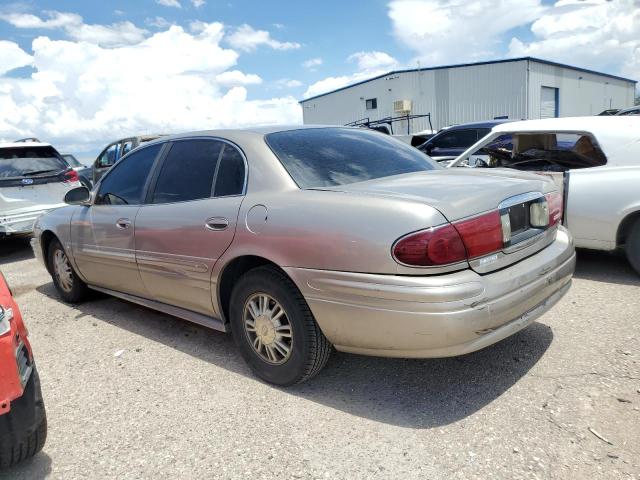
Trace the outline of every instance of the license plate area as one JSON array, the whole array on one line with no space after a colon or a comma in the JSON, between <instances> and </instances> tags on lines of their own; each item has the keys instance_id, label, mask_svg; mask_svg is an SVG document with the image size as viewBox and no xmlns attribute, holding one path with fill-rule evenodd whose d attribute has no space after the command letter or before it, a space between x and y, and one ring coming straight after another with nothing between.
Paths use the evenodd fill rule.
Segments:
<instances>
[{"instance_id":1,"label":"license plate area","mask_svg":"<svg viewBox=\"0 0 640 480\"><path fill-rule=\"evenodd\" d=\"M536 242L538 238L548 227L548 212L545 225L540 225L540 214L548 211L546 200L543 194L539 192L531 192L507 199L500 204L499 208L503 231L504 252L509 253L526 247Z\"/></svg>"}]
</instances>

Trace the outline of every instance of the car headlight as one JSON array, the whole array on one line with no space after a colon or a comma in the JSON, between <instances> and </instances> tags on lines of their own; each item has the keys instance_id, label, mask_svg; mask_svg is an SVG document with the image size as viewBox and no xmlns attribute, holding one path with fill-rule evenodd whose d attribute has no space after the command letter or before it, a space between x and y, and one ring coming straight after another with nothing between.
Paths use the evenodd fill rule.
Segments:
<instances>
[{"instance_id":1,"label":"car headlight","mask_svg":"<svg viewBox=\"0 0 640 480\"><path fill-rule=\"evenodd\" d=\"M0 336L1 336L9 332L11 329L10 321L13 319L13 310L10 308L5 308L0 305Z\"/></svg>"}]
</instances>

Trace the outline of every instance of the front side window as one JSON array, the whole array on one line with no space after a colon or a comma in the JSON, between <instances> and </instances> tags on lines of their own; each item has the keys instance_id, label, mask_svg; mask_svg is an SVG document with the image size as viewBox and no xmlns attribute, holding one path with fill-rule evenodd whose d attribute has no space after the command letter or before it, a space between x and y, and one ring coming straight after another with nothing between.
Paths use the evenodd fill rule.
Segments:
<instances>
[{"instance_id":1,"label":"front side window","mask_svg":"<svg viewBox=\"0 0 640 480\"><path fill-rule=\"evenodd\" d=\"M177 141L173 144L164 162L157 180L152 199L152 203L169 203L196 200L211 197L214 178L223 143L219 141L206 139Z\"/></svg>"},{"instance_id":2,"label":"front side window","mask_svg":"<svg viewBox=\"0 0 640 480\"><path fill-rule=\"evenodd\" d=\"M406 144L381 133L363 129L332 127L328 128L314 128L285 131L268 134L265 140L298 186L303 189L327 187L354 183L389 176L441 168L420 151Z\"/></svg>"},{"instance_id":3,"label":"front side window","mask_svg":"<svg viewBox=\"0 0 640 480\"><path fill-rule=\"evenodd\" d=\"M100 156L98 160L98 167L108 167L114 165L117 159L118 144L115 144L108 147Z\"/></svg>"},{"instance_id":4,"label":"front side window","mask_svg":"<svg viewBox=\"0 0 640 480\"><path fill-rule=\"evenodd\" d=\"M143 203L143 194L147 178L150 172L156 157L162 147L160 143L134 152L126 159L111 170L106 175L100 185L96 199L95 204L99 205L103 204L116 205L138 205Z\"/></svg>"},{"instance_id":5,"label":"front side window","mask_svg":"<svg viewBox=\"0 0 640 480\"><path fill-rule=\"evenodd\" d=\"M447 132L438 137L433 139L432 143L434 147L441 148L468 148L476 142L478 138L476 130L469 129L465 130L459 130Z\"/></svg>"}]
</instances>

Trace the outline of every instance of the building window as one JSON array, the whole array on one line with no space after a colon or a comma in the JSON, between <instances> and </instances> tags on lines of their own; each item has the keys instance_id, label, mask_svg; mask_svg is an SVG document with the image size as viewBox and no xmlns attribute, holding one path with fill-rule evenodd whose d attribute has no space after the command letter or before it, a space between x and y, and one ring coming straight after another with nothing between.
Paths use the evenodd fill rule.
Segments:
<instances>
[{"instance_id":1,"label":"building window","mask_svg":"<svg viewBox=\"0 0 640 480\"><path fill-rule=\"evenodd\" d=\"M373 98L371 99L367 99L366 102L366 109L369 110L377 109L377 98Z\"/></svg>"}]
</instances>

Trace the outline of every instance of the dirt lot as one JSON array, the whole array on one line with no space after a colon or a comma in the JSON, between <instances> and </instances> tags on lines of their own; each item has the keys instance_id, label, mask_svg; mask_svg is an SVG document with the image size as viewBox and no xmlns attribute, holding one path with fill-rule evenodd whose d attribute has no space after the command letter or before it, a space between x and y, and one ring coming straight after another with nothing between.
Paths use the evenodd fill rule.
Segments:
<instances>
[{"instance_id":1,"label":"dirt lot","mask_svg":"<svg viewBox=\"0 0 640 480\"><path fill-rule=\"evenodd\" d=\"M13 288L32 336L49 419L49 436L43 452L0 478L24 479L127 478L404 478L640 478L640 280L620 257L580 251L574 285L566 298L534 325L497 345L461 358L432 360L396 360L334 354L326 369L310 383L287 389L274 388L254 379L237 352L230 337L106 296L75 307L59 302L48 275L32 256L26 240L0 243L0 266ZM590 428L610 443L596 437Z\"/></svg>"}]
</instances>

